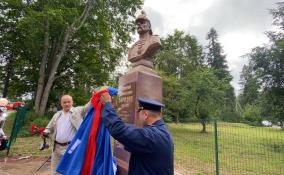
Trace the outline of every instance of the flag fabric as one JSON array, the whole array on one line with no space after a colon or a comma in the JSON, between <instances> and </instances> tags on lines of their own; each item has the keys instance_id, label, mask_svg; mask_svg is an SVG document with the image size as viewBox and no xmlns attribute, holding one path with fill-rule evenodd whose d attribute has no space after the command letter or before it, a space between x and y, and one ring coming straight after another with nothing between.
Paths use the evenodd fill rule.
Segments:
<instances>
[{"instance_id":1,"label":"flag fabric","mask_svg":"<svg viewBox=\"0 0 284 175\"><path fill-rule=\"evenodd\" d=\"M91 99L92 107L88 111L85 118L73 139L69 145L58 166L56 171L64 175L115 175L116 168L116 164L113 158L111 148L110 135L105 125L101 121L100 123L102 105L99 100L100 95L105 92L109 92L111 96L117 95L117 89L105 86L98 89Z\"/></svg>"}]
</instances>

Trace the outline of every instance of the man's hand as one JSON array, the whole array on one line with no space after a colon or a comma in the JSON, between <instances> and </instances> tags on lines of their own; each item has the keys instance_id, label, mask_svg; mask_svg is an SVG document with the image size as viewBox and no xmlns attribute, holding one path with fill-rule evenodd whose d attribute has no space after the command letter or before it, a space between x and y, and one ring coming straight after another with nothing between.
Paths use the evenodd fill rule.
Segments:
<instances>
[{"instance_id":1,"label":"man's hand","mask_svg":"<svg viewBox=\"0 0 284 175\"><path fill-rule=\"evenodd\" d=\"M50 133L44 132L43 131L42 136L43 140L44 138L48 138L49 134Z\"/></svg>"},{"instance_id":2,"label":"man's hand","mask_svg":"<svg viewBox=\"0 0 284 175\"><path fill-rule=\"evenodd\" d=\"M96 89L95 89L93 89L92 94L93 97L94 95L97 91Z\"/></svg>"},{"instance_id":3,"label":"man's hand","mask_svg":"<svg viewBox=\"0 0 284 175\"><path fill-rule=\"evenodd\" d=\"M106 93L101 94L100 100L102 104L104 104L108 102L111 102L111 97L108 92L104 92Z\"/></svg>"}]
</instances>

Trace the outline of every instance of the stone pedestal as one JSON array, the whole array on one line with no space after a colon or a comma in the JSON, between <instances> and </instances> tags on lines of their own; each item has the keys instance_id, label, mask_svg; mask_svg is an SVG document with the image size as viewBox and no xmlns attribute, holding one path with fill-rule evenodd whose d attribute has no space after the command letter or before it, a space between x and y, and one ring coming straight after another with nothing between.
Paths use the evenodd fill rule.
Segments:
<instances>
[{"instance_id":1,"label":"stone pedestal","mask_svg":"<svg viewBox=\"0 0 284 175\"><path fill-rule=\"evenodd\" d=\"M147 98L162 102L162 81L161 77L156 74L153 70L142 66L138 66L120 78L119 83L119 102L118 113L121 118L127 123L133 124L137 127L142 127L141 122L137 119L137 115L138 103L136 98L139 97ZM114 149L114 156L118 164L118 170L117 175L126 175L128 170L128 164L130 156L130 153L125 150L122 144L115 140Z\"/></svg>"}]
</instances>

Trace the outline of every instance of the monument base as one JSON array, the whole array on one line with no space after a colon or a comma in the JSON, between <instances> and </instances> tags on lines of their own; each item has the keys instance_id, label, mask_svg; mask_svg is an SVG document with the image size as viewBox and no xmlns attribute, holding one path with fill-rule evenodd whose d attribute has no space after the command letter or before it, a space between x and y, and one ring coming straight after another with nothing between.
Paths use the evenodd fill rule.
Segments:
<instances>
[{"instance_id":1,"label":"monument base","mask_svg":"<svg viewBox=\"0 0 284 175\"><path fill-rule=\"evenodd\" d=\"M120 78L119 83L119 102L118 113L124 122L132 124L138 127L143 127L142 122L138 120L137 112L138 106L137 97L148 98L162 103L162 81L161 77L157 75L155 71L149 68L142 66L136 66L135 70L131 70L125 75ZM128 169L128 164L130 156L130 153L125 150L123 145L117 141L115 141L114 148L114 156L118 164L118 170L117 175L127 175Z\"/></svg>"}]
</instances>

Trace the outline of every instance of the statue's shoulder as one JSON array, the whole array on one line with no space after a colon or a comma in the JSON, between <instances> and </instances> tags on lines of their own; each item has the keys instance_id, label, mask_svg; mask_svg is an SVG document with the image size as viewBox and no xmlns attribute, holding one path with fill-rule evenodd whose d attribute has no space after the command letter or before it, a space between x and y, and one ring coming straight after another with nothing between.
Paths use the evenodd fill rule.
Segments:
<instances>
[{"instance_id":1,"label":"statue's shoulder","mask_svg":"<svg viewBox=\"0 0 284 175\"><path fill-rule=\"evenodd\" d=\"M139 40L135 42L130 48L131 49L133 49L139 42Z\"/></svg>"},{"instance_id":2,"label":"statue's shoulder","mask_svg":"<svg viewBox=\"0 0 284 175\"><path fill-rule=\"evenodd\" d=\"M160 37L157 35L152 35L150 38L151 43L159 42L160 44Z\"/></svg>"}]
</instances>

